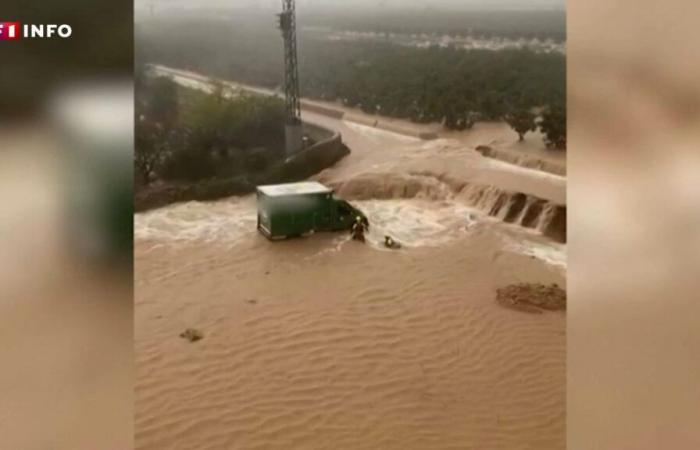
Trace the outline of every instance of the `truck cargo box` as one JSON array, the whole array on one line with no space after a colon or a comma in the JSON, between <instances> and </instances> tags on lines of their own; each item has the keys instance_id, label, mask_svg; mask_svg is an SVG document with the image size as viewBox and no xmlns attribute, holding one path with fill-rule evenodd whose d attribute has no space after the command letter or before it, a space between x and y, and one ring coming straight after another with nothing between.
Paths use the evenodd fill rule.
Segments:
<instances>
[{"instance_id":1,"label":"truck cargo box","mask_svg":"<svg viewBox=\"0 0 700 450\"><path fill-rule=\"evenodd\" d=\"M300 182L294 183L260 186L257 189L258 229L262 234L271 239L280 239L314 233L320 231L332 231L349 230L358 215L363 221L367 222L365 215L347 202L335 196L333 190L317 182Z\"/></svg>"}]
</instances>

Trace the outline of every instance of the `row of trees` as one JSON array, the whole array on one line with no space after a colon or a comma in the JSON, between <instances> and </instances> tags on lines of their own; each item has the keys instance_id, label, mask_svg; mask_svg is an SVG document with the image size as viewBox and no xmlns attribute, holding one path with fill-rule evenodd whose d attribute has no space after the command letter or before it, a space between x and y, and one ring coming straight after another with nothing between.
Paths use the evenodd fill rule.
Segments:
<instances>
[{"instance_id":1,"label":"row of trees","mask_svg":"<svg viewBox=\"0 0 700 450\"><path fill-rule=\"evenodd\" d=\"M300 16L300 22L304 25L354 31L367 32L408 34L451 35L466 35L482 38L530 39L551 40L557 42L564 42L566 38L566 10L500 10L484 11L474 10L450 11L427 8L419 11L409 8L377 10L377 9L348 8L342 11L310 11Z\"/></svg>"},{"instance_id":2,"label":"row of trees","mask_svg":"<svg viewBox=\"0 0 700 450\"><path fill-rule=\"evenodd\" d=\"M536 53L529 50L469 50L435 47L420 49L379 42L331 42L300 33L300 75L302 95L312 98L340 102L346 106L359 108L366 112L401 118L423 123L440 122L449 129L467 129L478 120L506 120L521 135L533 129L533 122L537 119L550 147L564 149L566 144L565 81L566 65L565 55ZM184 23L163 23L150 26L147 31L137 30L137 59L192 69L216 76L271 88L279 88L283 71L282 42L272 23L264 24L250 22L234 24L191 21ZM539 119L530 117L533 110L543 112Z\"/></svg>"},{"instance_id":3,"label":"row of trees","mask_svg":"<svg viewBox=\"0 0 700 450\"><path fill-rule=\"evenodd\" d=\"M141 72L137 72L136 83L136 111L135 168L141 184L148 184L154 179L190 181L219 176L229 177L260 172L276 159L281 159L283 155L284 131L284 107L280 99L240 94L226 95L223 86L209 94L179 86L169 78L159 77L150 79Z\"/></svg>"},{"instance_id":4,"label":"row of trees","mask_svg":"<svg viewBox=\"0 0 700 450\"><path fill-rule=\"evenodd\" d=\"M447 129L467 130L477 121L506 120L521 136L539 126L547 137L549 147L561 149L565 148L566 117L565 112L565 58L557 54L540 54L525 50L490 51L432 47L427 49L417 49L385 44L336 43L332 46L321 42L311 42L305 48L317 57L301 66L302 92L308 97L341 102L347 106L360 108L367 113L374 113L411 120L420 123L441 122ZM541 111L542 117L538 119L532 111Z\"/></svg>"}]
</instances>

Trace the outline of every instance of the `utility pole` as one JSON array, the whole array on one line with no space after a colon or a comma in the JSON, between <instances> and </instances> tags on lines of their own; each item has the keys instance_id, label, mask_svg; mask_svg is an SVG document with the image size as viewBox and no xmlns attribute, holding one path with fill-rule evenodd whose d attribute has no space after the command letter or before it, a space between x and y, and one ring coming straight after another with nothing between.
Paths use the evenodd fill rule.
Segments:
<instances>
[{"instance_id":1,"label":"utility pole","mask_svg":"<svg viewBox=\"0 0 700 450\"><path fill-rule=\"evenodd\" d=\"M283 12L278 14L279 20L279 25L284 41L285 75L285 110L286 114L285 127L285 144L287 155L293 154L302 148L302 129L300 99L297 54L295 6L295 0L283 0Z\"/></svg>"}]
</instances>

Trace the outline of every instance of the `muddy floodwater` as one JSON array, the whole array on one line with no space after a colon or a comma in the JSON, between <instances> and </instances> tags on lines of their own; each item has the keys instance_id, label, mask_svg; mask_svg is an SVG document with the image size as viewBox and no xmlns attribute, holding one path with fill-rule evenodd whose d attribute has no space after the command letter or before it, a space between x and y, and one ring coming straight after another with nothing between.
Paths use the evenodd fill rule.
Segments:
<instances>
[{"instance_id":1,"label":"muddy floodwater","mask_svg":"<svg viewBox=\"0 0 700 450\"><path fill-rule=\"evenodd\" d=\"M271 243L256 232L255 197L235 197L213 202L187 202L135 215L135 263L136 443L138 449L501 449L563 449L565 445L565 313L529 314L504 308L494 300L498 287L525 281L565 286L566 245L546 236L556 209L565 206L565 178L483 157L473 149L476 144L515 140L503 126L478 126L468 134L424 141L306 112L303 119L341 132L353 154L315 177L366 212L372 225L366 246L350 240L346 233L326 233ZM401 250L386 250L381 244L387 234L404 244ZM193 343L178 336L188 328L199 330L203 338Z\"/></svg>"}]
</instances>

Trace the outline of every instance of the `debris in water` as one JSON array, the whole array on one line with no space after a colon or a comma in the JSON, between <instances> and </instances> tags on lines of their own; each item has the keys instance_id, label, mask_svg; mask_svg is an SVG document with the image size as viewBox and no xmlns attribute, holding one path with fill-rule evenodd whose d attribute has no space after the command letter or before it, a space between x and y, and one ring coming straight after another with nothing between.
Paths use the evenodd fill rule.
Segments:
<instances>
[{"instance_id":1,"label":"debris in water","mask_svg":"<svg viewBox=\"0 0 700 450\"><path fill-rule=\"evenodd\" d=\"M251 305L255 305L259 302L255 299L248 299L246 300L245 301L245 302Z\"/></svg>"},{"instance_id":2,"label":"debris in water","mask_svg":"<svg viewBox=\"0 0 700 450\"><path fill-rule=\"evenodd\" d=\"M548 286L540 283L520 283L501 288L497 290L497 301L503 306L521 311L532 313L541 313L545 310L554 311L562 311L566 309L566 291L561 288L556 284L552 284Z\"/></svg>"},{"instance_id":3,"label":"debris in water","mask_svg":"<svg viewBox=\"0 0 700 450\"><path fill-rule=\"evenodd\" d=\"M191 342L195 342L201 340L203 337L203 333L200 331L195 329L189 328L183 332L179 335L180 337L188 340Z\"/></svg>"}]
</instances>

